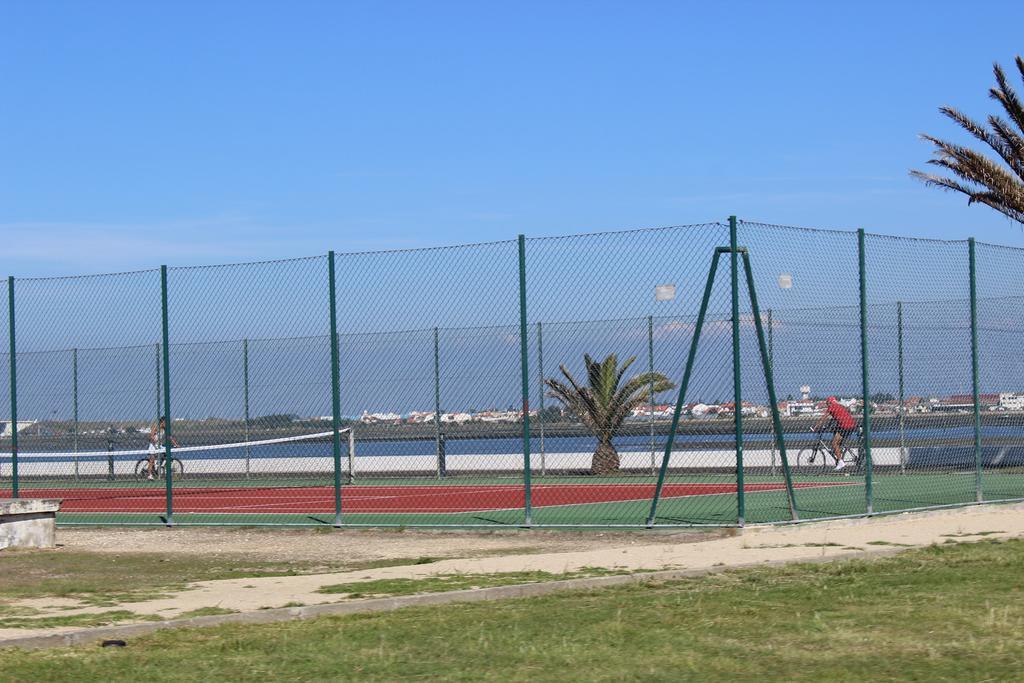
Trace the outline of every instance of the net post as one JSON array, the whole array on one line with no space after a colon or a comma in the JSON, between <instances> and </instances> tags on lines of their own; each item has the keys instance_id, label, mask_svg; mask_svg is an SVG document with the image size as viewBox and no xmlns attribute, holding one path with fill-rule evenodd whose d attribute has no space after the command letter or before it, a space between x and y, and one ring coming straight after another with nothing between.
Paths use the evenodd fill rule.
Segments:
<instances>
[{"instance_id":1,"label":"net post","mask_svg":"<svg viewBox=\"0 0 1024 683\"><path fill-rule=\"evenodd\" d=\"M444 478L446 473L445 453L442 439L441 422L440 381L440 357L439 330L436 326L433 330L434 388L434 412L436 459L436 475L438 479Z\"/></svg>"},{"instance_id":2,"label":"net post","mask_svg":"<svg viewBox=\"0 0 1024 683\"><path fill-rule=\"evenodd\" d=\"M251 460L251 454L249 445L250 435L250 406L249 383L249 348L248 339L243 339L243 387L244 409L243 413L244 425L245 451L245 475L247 479L250 478Z\"/></svg>"},{"instance_id":3,"label":"net post","mask_svg":"<svg viewBox=\"0 0 1024 683\"><path fill-rule=\"evenodd\" d=\"M546 476L546 454L544 410L545 406L544 401L545 391L543 357L543 331L542 322L537 322L538 366L539 392L539 408L538 419L540 442L540 471L542 476Z\"/></svg>"},{"instance_id":4,"label":"net post","mask_svg":"<svg viewBox=\"0 0 1024 683\"><path fill-rule=\"evenodd\" d=\"M647 316L648 363L648 372L650 375L648 408L649 410L649 422L651 457L651 470L652 476L656 471L656 452L654 412L655 399L654 394L654 348L653 325L653 316Z\"/></svg>"},{"instance_id":5,"label":"net post","mask_svg":"<svg viewBox=\"0 0 1024 683\"><path fill-rule=\"evenodd\" d=\"M901 474L905 474L907 456L905 436L905 395L904 372L904 346L903 305L902 301L897 301L897 344L898 378L899 422L900 455L899 459Z\"/></svg>"},{"instance_id":6,"label":"net post","mask_svg":"<svg viewBox=\"0 0 1024 683\"><path fill-rule=\"evenodd\" d=\"M972 236L968 241L969 261L970 295L971 352L973 409L974 452L975 468L975 485L976 501L980 503L984 500L982 482L982 457L981 424L979 396L978 324L977 309L976 274L976 251L975 240Z\"/></svg>"},{"instance_id":7,"label":"net post","mask_svg":"<svg viewBox=\"0 0 1024 683\"><path fill-rule=\"evenodd\" d=\"M778 409L777 397L774 386L773 368L769 348L766 343L765 334L760 314L750 258L747 251L743 251L743 262L757 337L771 410L773 431L775 438L772 442L777 444L782 464L791 519L795 521L799 519L792 478L785 446L784 434Z\"/></svg>"},{"instance_id":8,"label":"net post","mask_svg":"<svg viewBox=\"0 0 1024 683\"><path fill-rule=\"evenodd\" d=\"M332 414L332 442L334 485L334 498L335 510L334 527L341 527L342 520L341 465L339 428L340 424L339 348L339 342L337 330L335 253L332 249L328 254L329 315L330 327L331 369Z\"/></svg>"},{"instance_id":9,"label":"net post","mask_svg":"<svg viewBox=\"0 0 1024 683\"><path fill-rule=\"evenodd\" d=\"M524 234L519 234L517 239L518 245L518 265L521 367L522 411L523 462L524 492L524 523L527 527L532 525L532 492L530 446L529 380L528 363L526 272L525 239Z\"/></svg>"},{"instance_id":10,"label":"net post","mask_svg":"<svg viewBox=\"0 0 1024 683\"><path fill-rule=\"evenodd\" d=\"M683 404L694 363L705 316L708 308L720 257L722 252L720 248L715 250L709 270L701 305L695 325L687 360L678 394L659 472L649 514L645 524L648 529L654 525L658 505L663 487L677 430Z\"/></svg>"},{"instance_id":11,"label":"net post","mask_svg":"<svg viewBox=\"0 0 1024 683\"><path fill-rule=\"evenodd\" d=\"M729 216L730 234L731 292L733 376L734 400L734 418L736 445L737 523L742 527L745 523L745 499L743 439L741 377L740 354L739 304L737 229L737 216Z\"/></svg>"},{"instance_id":12,"label":"net post","mask_svg":"<svg viewBox=\"0 0 1024 683\"><path fill-rule=\"evenodd\" d=\"M11 424L12 490L12 497L19 498L18 443L17 396L16 363L15 302L15 280L13 276L8 276L9 344Z\"/></svg>"},{"instance_id":13,"label":"net post","mask_svg":"<svg viewBox=\"0 0 1024 683\"><path fill-rule=\"evenodd\" d=\"M863 427L864 437L862 447L864 451L866 514L873 514L873 465L871 449L872 444L871 427L871 407L869 385L869 365L867 323L866 247L864 229L858 229L857 233L858 243L858 258L860 314L861 358L863 413Z\"/></svg>"},{"instance_id":14,"label":"net post","mask_svg":"<svg viewBox=\"0 0 1024 683\"><path fill-rule=\"evenodd\" d=\"M170 394L169 331L168 292L167 265L161 265L160 270L161 285L163 376L163 405L165 421L164 437L165 461L164 466L166 514L165 523L168 527L173 526L173 506L172 423ZM159 416L156 427L159 432Z\"/></svg>"}]
</instances>

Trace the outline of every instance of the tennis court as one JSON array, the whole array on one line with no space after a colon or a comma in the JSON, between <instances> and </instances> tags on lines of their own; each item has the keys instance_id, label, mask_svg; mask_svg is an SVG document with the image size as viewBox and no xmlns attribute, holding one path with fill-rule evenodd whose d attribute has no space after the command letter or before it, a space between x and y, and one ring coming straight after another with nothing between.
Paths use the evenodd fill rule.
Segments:
<instances>
[{"instance_id":1,"label":"tennis court","mask_svg":"<svg viewBox=\"0 0 1024 683\"><path fill-rule=\"evenodd\" d=\"M522 484L494 478L468 482L408 480L341 486L341 524L348 525L444 526L525 526L526 494ZM172 494L173 524L243 524L334 525L336 506L334 486L261 481L239 482L176 482ZM539 478L531 487L531 526L645 526L655 488L654 481L592 482L558 476L550 482ZM157 525L168 523L165 483L157 481L140 487L137 483L82 482L76 485L28 485L21 495L64 500L58 522L68 525L103 523ZM675 476L664 487L654 522L656 526L736 524L738 498L737 487L726 475L706 475L703 482L691 476ZM874 512L885 512L971 503L975 500L974 480L970 473L879 475L874 482ZM803 519L866 514L864 477L801 477L793 483L799 515ZM745 516L752 523L782 521L790 518L785 486L778 477L751 475L744 485ZM1019 498L1023 474L989 475L984 493L986 501Z\"/></svg>"},{"instance_id":2,"label":"tennis court","mask_svg":"<svg viewBox=\"0 0 1024 683\"><path fill-rule=\"evenodd\" d=\"M665 526L773 523L1024 498L1024 392L1024 369L1015 352L1024 342L1024 298L1007 289L1024 263L1023 251L981 243L907 239L743 221L720 222L371 253L352 252L255 263L176 267L84 277L8 278L8 307L0 316L9 352L0 364L0 485L9 494L64 499L60 524L247 524L493 526ZM864 430L865 461L844 476L800 462L825 396L838 395ZM621 369L608 375L633 394L616 398L616 424L598 429L551 382L592 382L594 361ZM166 445L158 426L166 415L172 484L150 468L150 442ZM594 466L598 433L612 433L619 461L605 471ZM665 487L651 520L652 501L661 474Z\"/></svg>"}]
</instances>

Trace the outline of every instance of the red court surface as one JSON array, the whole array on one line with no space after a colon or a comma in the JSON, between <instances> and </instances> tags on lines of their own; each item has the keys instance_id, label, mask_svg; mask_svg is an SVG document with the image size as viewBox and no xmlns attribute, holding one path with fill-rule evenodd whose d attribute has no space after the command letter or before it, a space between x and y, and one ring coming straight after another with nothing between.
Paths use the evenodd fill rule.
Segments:
<instances>
[{"instance_id":1,"label":"red court surface","mask_svg":"<svg viewBox=\"0 0 1024 683\"><path fill-rule=\"evenodd\" d=\"M342 489L342 509L348 513L396 514L453 513L518 509L524 507L524 489L518 485L351 486ZM173 492L174 512L209 513L321 514L334 512L334 489L330 487L176 487ZM162 513L166 508L164 488L153 487L145 489L108 488L68 488L22 489L22 497L63 499L61 511L67 513ZM655 484L588 484L541 484L532 486L532 506L541 507L651 500ZM727 483L689 483L685 484L664 484L662 498L736 494L736 485ZM752 483L746 485L745 492L752 493L785 490L783 483ZM837 482L806 482L793 485L800 488L850 485Z\"/></svg>"}]
</instances>

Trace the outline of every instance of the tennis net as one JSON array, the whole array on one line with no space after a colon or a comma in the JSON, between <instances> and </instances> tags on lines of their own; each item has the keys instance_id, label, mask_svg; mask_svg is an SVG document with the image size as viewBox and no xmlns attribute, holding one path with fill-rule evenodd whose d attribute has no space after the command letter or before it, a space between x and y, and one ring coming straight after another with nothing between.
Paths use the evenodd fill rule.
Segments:
<instances>
[{"instance_id":1,"label":"tennis net","mask_svg":"<svg viewBox=\"0 0 1024 683\"><path fill-rule=\"evenodd\" d=\"M333 447L334 431L228 443L173 447L171 455L173 476L192 480L203 479L226 480L242 478L261 478L314 479L321 481L333 475L334 469ZM111 449L103 451L52 451L22 452L18 454L18 471L20 480L127 480L146 477L150 472L149 462L152 455L157 465L163 466L165 454L162 448L152 454L149 448L139 449ZM354 469L355 443L353 430L345 428L338 431L340 437L343 475L351 478ZM9 453L0 459L0 477L8 481L12 475L13 459Z\"/></svg>"}]
</instances>

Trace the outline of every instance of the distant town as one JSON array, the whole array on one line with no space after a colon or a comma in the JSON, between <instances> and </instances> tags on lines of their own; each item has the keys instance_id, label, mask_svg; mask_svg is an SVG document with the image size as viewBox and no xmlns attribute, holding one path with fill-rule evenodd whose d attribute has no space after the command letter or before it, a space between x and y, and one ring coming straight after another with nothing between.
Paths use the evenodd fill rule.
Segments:
<instances>
[{"instance_id":1,"label":"distant town","mask_svg":"<svg viewBox=\"0 0 1024 683\"><path fill-rule=\"evenodd\" d=\"M910 396L903 399L902 408L903 413L969 413L975 408L971 394L956 394L945 397ZM442 412L439 419L442 424L490 423L511 423L521 421L521 410L499 410L452 412ZM825 414L825 398L811 397L805 390L799 398L779 401L780 414L785 417L819 417ZM358 420L363 424L432 424L436 417L433 411L415 411L403 415L392 412L371 413L365 410ZM734 402L714 403L693 402L684 405L682 415L694 419L714 419L731 418L735 412ZM980 410L1011 412L1024 411L1024 394L1010 393L979 394ZM646 404L633 409L630 419L637 421L672 419L674 404ZM901 402L890 394L876 394L872 401L872 415L898 415L901 411ZM771 414L769 405L743 401L741 407L742 416L766 418ZM840 404L855 413L863 412L863 400L850 397L837 397ZM562 409L548 406L542 415L547 419L564 417ZM531 419L539 415L537 410L530 410Z\"/></svg>"},{"instance_id":2,"label":"distant town","mask_svg":"<svg viewBox=\"0 0 1024 683\"><path fill-rule=\"evenodd\" d=\"M971 413L974 408L971 394L956 394L944 397L909 395L902 403L902 414L943 413ZM440 424L447 425L518 423L522 418L522 412L511 407L506 409L474 410L440 413ZM436 415L434 411L414 411L406 413L364 411L359 417L344 417L344 425L429 425L434 423ZM789 418L816 418L825 414L825 398L811 396L808 391L802 391L799 398L788 397L778 403L781 416ZM134 421L120 422L117 426L100 421L90 421L81 423L77 433L81 435L149 434L151 424ZM691 420L730 420L736 410L733 402L710 403L692 402L684 405L682 415ZM986 412L1024 412L1024 393L979 393L979 408ZM248 424L253 428L278 429L285 425L297 426L301 423L324 424L332 421L331 415L304 417L292 414L253 417ZM628 420L634 422L671 420L675 404L645 404L634 409ZM36 434L74 433L68 420L18 420L18 432L22 433L34 426ZM880 393L872 396L872 414L880 416L901 414L901 402L890 394ZM556 405L530 411L531 420L539 417L544 423L575 422L575 418ZM744 401L741 408L743 417L769 418L770 405ZM221 418L189 419L179 417L172 420L176 423L198 423L221 422L241 426L241 420ZM857 398L837 396L839 402L855 414L863 411L863 401ZM9 438L12 434L10 421L0 423L0 438Z\"/></svg>"}]
</instances>

